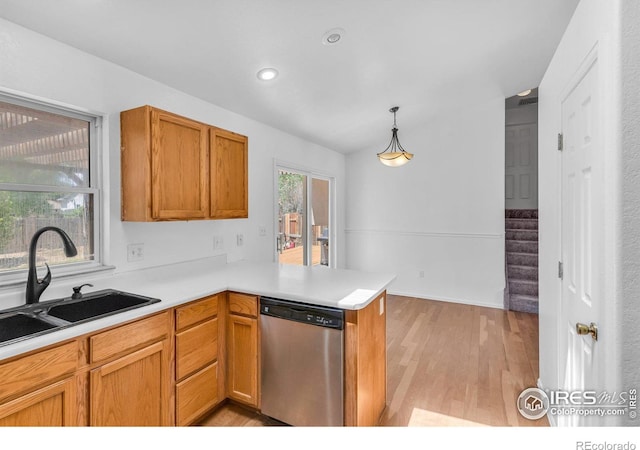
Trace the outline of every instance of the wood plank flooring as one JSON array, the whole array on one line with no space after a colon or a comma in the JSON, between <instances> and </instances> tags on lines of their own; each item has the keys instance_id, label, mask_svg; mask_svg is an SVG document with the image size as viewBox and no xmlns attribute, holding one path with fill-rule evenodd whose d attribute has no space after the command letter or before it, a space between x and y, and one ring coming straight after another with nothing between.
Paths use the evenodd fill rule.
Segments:
<instances>
[{"instance_id":1,"label":"wood plank flooring","mask_svg":"<svg viewBox=\"0 0 640 450\"><path fill-rule=\"evenodd\" d=\"M546 418L535 421L524 419L516 410L516 400L523 388L535 386L538 375L538 316L533 314L389 295L387 307L388 389L387 407L381 419L381 426L549 426ZM229 402L199 423L204 426L268 426L280 423Z\"/></svg>"}]
</instances>

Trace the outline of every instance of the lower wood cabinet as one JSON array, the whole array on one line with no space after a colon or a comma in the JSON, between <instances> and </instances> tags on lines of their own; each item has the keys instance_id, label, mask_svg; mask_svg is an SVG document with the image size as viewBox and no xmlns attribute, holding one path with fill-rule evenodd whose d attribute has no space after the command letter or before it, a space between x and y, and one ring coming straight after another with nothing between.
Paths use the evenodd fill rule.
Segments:
<instances>
[{"instance_id":1,"label":"lower wood cabinet","mask_svg":"<svg viewBox=\"0 0 640 450\"><path fill-rule=\"evenodd\" d=\"M386 356L386 291L382 292L379 296L363 309L346 311L345 318L345 426L377 426L386 404L387 361Z\"/></svg>"},{"instance_id":2,"label":"lower wood cabinet","mask_svg":"<svg viewBox=\"0 0 640 450\"><path fill-rule=\"evenodd\" d=\"M166 387L168 377L166 360L168 351L167 340L153 344L92 370L90 376L90 426L156 426L169 425L167 418L169 408Z\"/></svg>"},{"instance_id":3,"label":"lower wood cabinet","mask_svg":"<svg viewBox=\"0 0 640 450\"><path fill-rule=\"evenodd\" d=\"M176 425L181 426L189 425L209 410L219 402L218 391L218 362L214 362L186 379L176 384Z\"/></svg>"},{"instance_id":4,"label":"lower wood cabinet","mask_svg":"<svg viewBox=\"0 0 640 450\"><path fill-rule=\"evenodd\" d=\"M191 425L226 398L260 409L259 322L258 296L229 292L208 297L115 327L85 335L57 345L0 362L0 426L146 426ZM345 318L345 426L376 426L386 403L386 291L367 306L359 311L347 311Z\"/></svg>"},{"instance_id":5,"label":"lower wood cabinet","mask_svg":"<svg viewBox=\"0 0 640 450\"><path fill-rule=\"evenodd\" d=\"M219 324L218 311L220 300L225 294L221 294L192 302L175 310L176 333L175 338L176 383L175 390L175 409L176 425L181 426L190 425L201 416L220 402L219 391L219 385L223 386L223 382L218 375L220 365L218 361L219 347L224 340Z\"/></svg>"},{"instance_id":6,"label":"lower wood cabinet","mask_svg":"<svg viewBox=\"0 0 640 450\"><path fill-rule=\"evenodd\" d=\"M259 373L257 301L257 297L243 294L229 293L229 313L227 321L227 397L254 407L259 407L258 395Z\"/></svg>"},{"instance_id":7,"label":"lower wood cabinet","mask_svg":"<svg viewBox=\"0 0 640 450\"><path fill-rule=\"evenodd\" d=\"M165 312L93 335L89 339L91 367L89 379L89 425L94 426L157 426L170 425L172 415L170 399L171 378L169 364L171 356L170 347L170 312Z\"/></svg>"},{"instance_id":8,"label":"lower wood cabinet","mask_svg":"<svg viewBox=\"0 0 640 450\"><path fill-rule=\"evenodd\" d=\"M0 362L0 426L59 426L68 425L72 426L77 424L76 409L76 372L78 365L78 343L73 341L5 361Z\"/></svg>"},{"instance_id":9,"label":"lower wood cabinet","mask_svg":"<svg viewBox=\"0 0 640 450\"><path fill-rule=\"evenodd\" d=\"M76 417L75 407L76 403L76 384L75 377L74 376L21 396L0 406L0 426L28 426L32 427L53 426L74 426Z\"/></svg>"}]
</instances>

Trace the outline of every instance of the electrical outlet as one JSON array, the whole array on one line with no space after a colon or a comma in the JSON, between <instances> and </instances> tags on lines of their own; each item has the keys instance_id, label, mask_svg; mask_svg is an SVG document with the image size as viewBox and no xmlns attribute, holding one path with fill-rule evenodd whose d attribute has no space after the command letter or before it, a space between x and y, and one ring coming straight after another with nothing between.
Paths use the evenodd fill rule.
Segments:
<instances>
[{"instance_id":1,"label":"electrical outlet","mask_svg":"<svg viewBox=\"0 0 640 450\"><path fill-rule=\"evenodd\" d=\"M224 248L224 244L223 237L219 235L215 235L217 236L214 236L214 250L221 250Z\"/></svg>"},{"instance_id":2,"label":"electrical outlet","mask_svg":"<svg viewBox=\"0 0 640 450\"><path fill-rule=\"evenodd\" d=\"M237 246L239 247L243 245L243 234L237 234Z\"/></svg>"},{"instance_id":3,"label":"electrical outlet","mask_svg":"<svg viewBox=\"0 0 640 450\"><path fill-rule=\"evenodd\" d=\"M137 244L129 244L127 247L127 258L128 262L140 261L144 259L144 243L139 243Z\"/></svg>"},{"instance_id":4,"label":"electrical outlet","mask_svg":"<svg viewBox=\"0 0 640 450\"><path fill-rule=\"evenodd\" d=\"M266 226L259 226L259 236L263 237L266 236Z\"/></svg>"},{"instance_id":5,"label":"electrical outlet","mask_svg":"<svg viewBox=\"0 0 640 450\"><path fill-rule=\"evenodd\" d=\"M423 271L419 271L419 278L424 278L425 276L425 272Z\"/></svg>"}]
</instances>

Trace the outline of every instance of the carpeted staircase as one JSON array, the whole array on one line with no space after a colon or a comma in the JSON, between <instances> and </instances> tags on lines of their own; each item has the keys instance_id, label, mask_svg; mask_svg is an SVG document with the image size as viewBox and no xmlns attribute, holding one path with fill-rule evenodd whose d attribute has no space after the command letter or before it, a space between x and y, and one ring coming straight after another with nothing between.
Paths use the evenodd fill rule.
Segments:
<instances>
[{"instance_id":1,"label":"carpeted staircase","mask_svg":"<svg viewBox=\"0 0 640 450\"><path fill-rule=\"evenodd\" d=\"M538 210L505 210L505 233L506 267L507 276L506 301L509 310L533 313L538 313Z\"/></svg>"}]
</instances>

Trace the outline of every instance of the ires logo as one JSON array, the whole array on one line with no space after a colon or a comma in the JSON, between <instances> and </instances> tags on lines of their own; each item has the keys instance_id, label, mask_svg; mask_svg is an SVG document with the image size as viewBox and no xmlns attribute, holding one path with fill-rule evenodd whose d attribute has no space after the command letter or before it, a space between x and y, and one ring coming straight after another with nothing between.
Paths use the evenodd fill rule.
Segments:
<instances>
[{"instance_id":1,"label":"ires logo","mask_svg":"<svg viewBox=\"0 0 640 450\"><path fill-rule=\"evenodd\" d=\"M540 389L536 388L528 388L521 393L517 400L517 406L518 410L522 416L530 420L536 420L544 417L548 410L550 404L549 399L546 393Z\"/></svg>"},{"instance_id":2,"label":"ires logo","mask_svg":"<svg viewBox=\"0 0 640 450\"><path fill-rule=\"evenodd\" d=\"M616 416L627 415L631 419L637 419L637 389L618 392L597 392L592 390L578 391L572 391L558 390L545 392L537 388L528 388L521 393L517 400L517 409L523 417L532 420L540 419L546 414L554 416Z\"/></svg>"}]
</instances>

